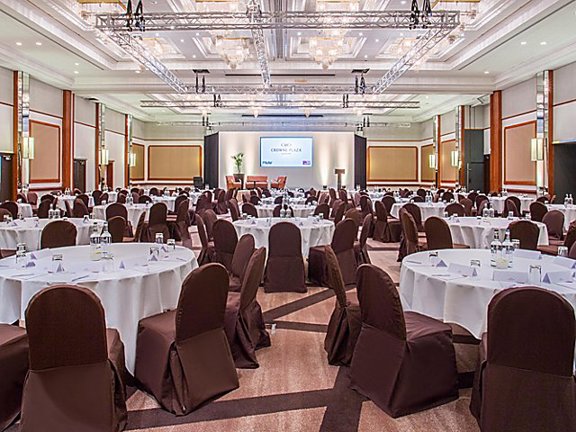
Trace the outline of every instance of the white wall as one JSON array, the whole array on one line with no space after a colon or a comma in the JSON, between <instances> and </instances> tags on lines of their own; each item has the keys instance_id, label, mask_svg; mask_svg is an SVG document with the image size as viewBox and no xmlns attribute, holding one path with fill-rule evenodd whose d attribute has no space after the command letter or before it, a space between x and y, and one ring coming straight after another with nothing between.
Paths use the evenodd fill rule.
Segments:
<instances>
[{"instance_id":1,"label":"white wall","mask_svg":"<svg viewBox=\"0 0 576 432\"><path fill-rule=\"evenodd\" d=\"M95 168L95 147L96 143L95 128L78 123L76 123L74 130L74 138L75 142L74 151L74 159L86 159L86 190L93 190L96 188L95 181L95 177L96 173Z\"/></svg>"},{"instance_id":2,"label":"white wall","mask_svg":"<svg viewBox=\"0 0 576 432\"><path fill-rule=\"evenodd\" d=\"M120 187L124 187L125 157L125 138L123 134L112 132L107 130L105 135L106 145L109 151L109 160L114 162L114 174L113 185L107 184L113 188Z\"/></svg>"},{"instance_id":3,"label":"white wall","mask_svg":"<svg viewBox=\"0 0 576 432\"><path fill-rule=\"evenodd\" d=\"M3 125L0 128L0 152L13 153L13 107L8 105L3 105L3 103L0 107L0 125Z\"/></svg>"},{"instance_id":4,"label":"white wall","mask_svg":"<svg viewBox=\"0 0 576 432\"><path fill-rule=\"evenodd\" d=\"M504 119L537 110L536 109L536 79L533 78L502 91L502 116Z\"/></svg>"},{"instance_id":5,"label":"white wall","mask_svg":"<svg viewBox=\"0 0 576 432\"><path fill-rule=\"evenodd\" d=\"M63 91L54 87L32 78L30 78L30 110L62 118L63 114Z\"/></svg>"},{"instance_id":6,"label":"white wall","mask_svg":"<svg viewBox=\"0 0 576 432\"><path fill-rule=\"evenodd\" d=\"M271 180L281 175L288 176L288 187L308 187L313 186L317 188L323 185L336 186L335 168L343 168L347 171L343 178L343 183L349 188L354 186L354 134L338 132L334 133L328 132L221 132L219 143L219 182L221 186L226 185L225 176L233 174L234 170L232 156L240 152L245 153L245 161L244 170L246 175L266 175ZM262 136L312 136L314 140L313 159L313 168L263 168L259 166L260 158L260 147L259 143Z\"/></svg>"}]
</instances>

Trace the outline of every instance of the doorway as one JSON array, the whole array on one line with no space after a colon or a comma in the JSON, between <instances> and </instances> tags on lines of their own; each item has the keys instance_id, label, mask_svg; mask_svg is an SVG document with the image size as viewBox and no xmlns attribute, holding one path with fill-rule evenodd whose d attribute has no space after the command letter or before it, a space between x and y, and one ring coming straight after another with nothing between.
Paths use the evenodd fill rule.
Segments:
<instances>
[{"instance_id":1,"label":"doorway","mask_svg":"<svg viewBox=\"0 0 576 432\"><path fill-rule=\"evenodd\" d=\"M114 161L110 160L107 166L106 167L106 185L111 188L113 189L114 187Z\"/></svg>"},{"instance_id":2,"label":"doorway","mask_svg":"<svg viewBox=\"0 0 576 432\"><path fill-rule=\"evenodd\" d=\"M485 171L484 148L484 130L468 129L464 130L464 158L465 180L465 186L468 191L475 190L484 190L485 182Z\"/></svg>"},{"instance_id":3,"label":"doorway","mask_svg":"<svg viewBox=\"0 0 576 432\"><path fill-rule=\"evenodd\" d=\"M86 192L86 159L74 159L73 164L73 187L79 189L83 192Z\"/></svg>"},{"instance_id":4,"label":"doorway","mask_svg":"<svg viewBox=\"0 0 576 432\"><path fill-rule=\"evenodd\" d=\"M0 156L0 202L13 199L12 195L13 169L13 155L6 153L1 153Z\"/></svg>"}]
</instances>

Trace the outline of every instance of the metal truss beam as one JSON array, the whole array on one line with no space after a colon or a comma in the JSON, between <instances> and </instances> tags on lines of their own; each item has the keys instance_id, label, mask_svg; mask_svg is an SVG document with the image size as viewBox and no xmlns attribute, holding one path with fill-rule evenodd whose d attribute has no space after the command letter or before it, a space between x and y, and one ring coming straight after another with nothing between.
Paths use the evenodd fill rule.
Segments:
<instances>
[{"instance_id":1,"label":"metal truss beam","mask_svg":"<svg viewBox=\"0 0 576 432\"><path fill-rule=\"evenodd\" d=\"M248 100L242 101L232 101L222 100L223 105L219 109L251 108L264 109L278 109L327 108L342 109L342 102L331 100L297 101L282 101L278 100L260 101L252 101ZM350 101L347 109L420 109L419 101ZM207 101L174 101L142 100L140 106L143 108L214 108L213 102Z\"/></svg>"},{"instance_id":2,"label":"metal truss beam","mask_svg":"<svg viewBox=\"0 0 576 432\"><path fill-rule=\"evenodd\" d=\"M356 95L354 85L307 84L271 84L269 88L264 88L252 85L216 84L212 84L208 86L210 94L231 95L312 95L310 94L339 95L348 94L352 96ZM365 95L371 94L371 89L367 87Z\"/></svg>"},{"instance_id":3,"label":"metal truss beam","mask_svg":"<svg viewBox=\"0 0 576 432\"><path fill-rule=\"evenodd\" d=\"M268 88L271 83L270 71L268 63L268 59L266 51L266 42L262 25L262 12L256 0L249 0L247 13L250 23L255 26L251 29L252 37L263 82L264 88Z\"/></svg>"},{"instance_id":4,"label":"metal truss beam","mask_svg":"<svg viewBox=\"0 0 576 432\"><path fill-rule=\"evenodd\" d=\"M410 11L365 11L355 12L333 11L313 12L280 11L276 12L263 12L256 21L250 19L249 15L241 13L209 12L189 13L153 13L145 15L147 31L184 31L247 30L302 29L397 29L409 30L413 28L410 20L411 16ZM426 26L427 29L440 29L449 28L454 29L460 22L458 11L434 11ZM103 31L126 32L126 17L121 14L97 14L96 28Z\"/></svg>"}]
</instances>

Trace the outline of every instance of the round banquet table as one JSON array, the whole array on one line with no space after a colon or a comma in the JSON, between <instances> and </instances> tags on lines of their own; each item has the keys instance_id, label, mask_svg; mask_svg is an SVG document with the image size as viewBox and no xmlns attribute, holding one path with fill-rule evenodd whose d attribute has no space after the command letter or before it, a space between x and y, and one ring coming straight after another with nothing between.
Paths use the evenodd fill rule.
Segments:
<instances>
[{"instance_id":1,"label":"round banquet table","mask_svg":"<svg viewBox=\"0 0 576 432\"><path fill-rule=\"evenodd\" d=\"M288 198L288 204L292 206L299 205L305 205L306 199L307 198L301 197L296 197L292 198ZM273 205L276 197L269 197L267 198L262 198L261 201L264 204L269 205Z\"/></svg>"},{"instance_id":2,"label":"round banquet table","mask_svg":"<svg viewBox=\"0 0 576 432\"><path fill-rule=\"evenodd\" d=\"M36 250L40 249L41 234L44 228L54 220L48 219L38 219L38 227L34 218L27 218L23 220L15 220L9 223L4 222L0 222L0 249L17 250L17 243L25 243L27 250ZM77 232L76 245L88 245L92 225L95 221L101 228L105 220L96 219L92 219L86 224L82 218L67 218L67 220L76 226Z\"/></svg>"},{"instance_id":3,"label":"round banquet table","mask_svg":"<svg viewBox=\"0 0 576 432\"><path fill-rule=\"evenodd\" d=\"M69 204L71 208L73 208L75 199L78 197L74 195L59 195L61 196L57 196L57 205L60 209L65 211L67 210L65 202L67 201ZM94 208L94 200L92 196L89 196L89 203L88 207L92 208L93 206ZM109 202L113 202L110 196L109 197Z\"/></svg>"},{"instance_id":4,"label":"round banquet table","mask_svg":"<svg viewBox=\"0 0 576 432\"><path fill-rule=\"evenodd\" d=\"M487 308L492 298L501 290L518 286L527 286L532 284L501 280L494 280L494 274L499 272L490 266L490 250L439 250L439 257L448 267L439 268L430 266L428 252L422 252L410 255L403 260L401 271L399 291L404 309L418 312L444 321L461 325L479 339L486 330ZM557 292L565 298L572 306L576 308L576 286L571 275L572 269L558 263L558 258L539 254L537 259L515 257L512 270L527 275L530 265L535 264L541 265L543 278L550 272L567 272L571 276L564 282L555 284L545 283L537 284L543 288ZM481 260L481 266L478 276L461 276L449 268L451 264L469 265L472 259Z\"/></svg>"},{"instance_id":5,"label":"round banquet table","mask_svg":"<svg viewBox=\"0 0 576 432\"><path fill-rule=\"evenodd\" d=\"M504 240L505 233L510 223L518 219L510 220L506 218L483 218L479 219L475 217L460 217L446 220L450 228L453 242L457 244L464 244L474 249L488 249L494 238L494 233L498 230L500 241ZM537 225L540 231L538 242L539 247L549 245L549 240L547 228L545 224L537 222L532 222Z\"/></svg>"},{"instance_id":6,"label":"round banquet table","mask_svg":"<svg viewBox=\"0 0 576 432\"><path fill-rule=\"evenodd\" d=\"M128 216L128 222L130 222L133 228L136 228L140 217L144 213L146 214L145 219L149 218L148 217L148 212L152 204L138 204L128 205L124 204L127 210ZM98 205L93 208L93 214L96 219L101 219L106 220L106 209L109 204L104 205Z\"/></svg>"},{"instance_id":7,"label":"round banquet table","mask_svg":"<svg viewBox=\"0 0 576 432\"><path fill-rule=\"evenodd\" d=\"M18 203L19 213L21 213L24 218L34 217L33 216L33 210L31 204L25 203Z\"/></svg>"},{"instance_id":8,"label":"round banquet table","mask_svg":"<svg viewBox=\"0 0 576 432\"><path fill-rule=\"evenodd\" d=\"M311 247L326 245L331 243L335 228L333 221L323 220L317 221L312 218L269 218L263 219L253 218L255 219L239 220L233 222L239 237L245 234L250 234L254 237L256 248L264 247L269 250L268 239L271 226L280 222L290 222L296 225L300 229L302 240L302 256L307 257Z\"/></svg>"},{"instance_id":9,"label":"round banquet table","mask_svg":"<svg viewBox=\"0 0 576 432\"><path fill-rule=\"evenodd\" d=\"M0 261L0 323L12 323L19 319L24 319L26 307L33 296L48 285L61 284L75 284L91 289L100 299L105 310L107 326L118 330L125 346L127 369L134 372L136 343L138 323L141 319L176 307L183 279L198 265L194 253L188 249L179 247L154 262L148 262L150 243L119 243L110 245L110 250L114 257L111 267L104 269L103 261L94 262L89 259L90 246L82 246L44 250L36 252L35 266L31 268L16 267L14 256ZM63 255L64 272L53 272L52 257L56 253Z\"/></svg>"},{"instance_id":10,"label":"round banquet table","mask_svg":"<svg viewBox=\"0 0 576 432\"><path fill-rule=\"evenodd\" d=\"M570 226L570 223L576 220L576 206L572 205L565 206L564 204L548 204L547 207L549 211L553 210L557 210L562 212L565 217L565 230L568 231Z\"/></svg>"},{"instance_id":11,"label":"round banquet table","mask_svg":"<svg viewBox=\"0 0 576 432\"><path fill-rule=\"evenodd\" d=\"M503 214L505 207L505 202L508 197L489 197L490 204L498 213ZM517 210L524 212L530 212L530 204L535 201L534 197L521 196L517 196L520 200L521 204L521 208Z\"/></svg>"},{"instance_id":12,"label":"round banquet table","mask_svg":"<svg viewBox=\"0 0 576 432\"><path fill-rule=\"evenodd\" d=\"M441 217L444 215L444 211L447 203L441 202L437 203L414 203L420 208L423 222L427 219L432 216L436 216ZM399 214L400 210L406 203L395 203L392 207L390 214L395 218L399 218Z\"/></svg>"},{"instance_id":13,"label":"round banquet table","mask_svg":"<svg viewBox=\"0 0 576 432\"><path fill-rule=\"evenodd\" d=\"M169 211L174 212L176 196L159 196L161 197L156 196L152 196L153 203L157 203L160 202L165 203Z\"/></svg>"},{"instance_id":14,"label":"round banquet table","mask_svg":"<svg viewBox=\"0 0 576 432\"><path fill-rule=\"evenodd\" d=\"M294 216L300 218L307 218L308 216L312 216L316 206L298 205L292 205L290 206L293 210ZM273 210L278 205L270 204L260 205L256 206L259 218L269 218L273 217Z\"/></svg>"}]
</instances>

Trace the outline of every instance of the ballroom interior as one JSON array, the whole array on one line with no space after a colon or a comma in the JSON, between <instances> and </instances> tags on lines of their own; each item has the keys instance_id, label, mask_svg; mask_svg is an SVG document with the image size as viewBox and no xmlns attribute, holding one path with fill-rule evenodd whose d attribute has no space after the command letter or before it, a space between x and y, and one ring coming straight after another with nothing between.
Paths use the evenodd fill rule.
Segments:
<instances>
[{"instance_id":1,"label":"ballroom interior","mask_svg":"<svg viewBox=\"0 0 576 432\"><path fill-rule=\"evenodd\" d=\"M0 432L122 432L234 432L576 432L576 205L576 32L576 0L0 0Z\"/></svg>"}]
</instances>

